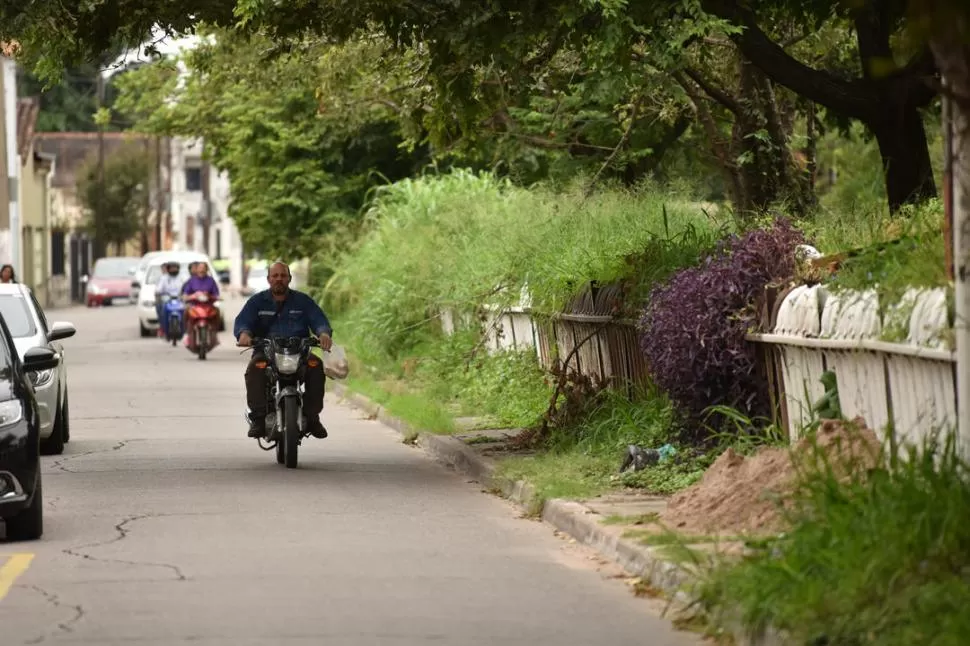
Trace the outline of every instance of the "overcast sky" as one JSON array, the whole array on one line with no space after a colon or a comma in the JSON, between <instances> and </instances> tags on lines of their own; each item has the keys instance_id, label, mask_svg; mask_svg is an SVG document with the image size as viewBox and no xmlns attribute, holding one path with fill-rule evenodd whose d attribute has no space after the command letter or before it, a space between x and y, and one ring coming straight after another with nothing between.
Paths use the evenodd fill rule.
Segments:
<instances>
[{"instance_id":1,"label":"overcast sky","mask_svg":"<svg viewBox=\"0 0 970 646\"><path fill-rule=\"evenodd\" d=\"M195 35L179 38L163 37L163 32L156 30L150 42L155 41L159 53L165 55L174 55L186 49L191 49L200 40ZM130 50L116 59L102 74L106 77L110 77L123 70L125 66L137 62L150 62L152 59L143 53L147 43L136 49Z\"/></svg>"}]
</instances>

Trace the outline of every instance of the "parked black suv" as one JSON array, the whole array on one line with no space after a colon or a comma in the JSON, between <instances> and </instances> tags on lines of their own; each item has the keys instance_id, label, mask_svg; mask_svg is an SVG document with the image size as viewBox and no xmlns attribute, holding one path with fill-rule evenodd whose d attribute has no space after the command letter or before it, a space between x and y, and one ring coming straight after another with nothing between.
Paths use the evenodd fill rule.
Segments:
<instances>
[{"instance_id":1,"label":"parked black suv","mask_svg":"<svg viewBox=\"0 0 970 646\"><path fill-rule=\"evenodd\" d=\"M19 358L8 327L0 316L0 520L4 521L6 538L14 540L30 540L40 538L43 532L43 509L40 462L40 420L36 398L27 372L56 368L60 359L51 349L44 347L34 348L25 353L23 363Z\"/></svg>"}]
</instances>

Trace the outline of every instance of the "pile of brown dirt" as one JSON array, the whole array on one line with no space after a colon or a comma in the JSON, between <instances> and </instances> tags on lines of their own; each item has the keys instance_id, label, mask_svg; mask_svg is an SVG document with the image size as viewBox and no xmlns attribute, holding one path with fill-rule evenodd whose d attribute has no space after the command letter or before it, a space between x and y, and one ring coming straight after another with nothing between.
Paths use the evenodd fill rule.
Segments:
<instances>
[{"instance_id":1,"label":"pile of brown dirt","mask_svg":"<svg viewBox=\"0 0 970 646\"><path fill-rule=\"evenodd\" d=\"M700 481L672 497L660 520L668 528L684 533L711 535L763 534L781 531L783 527L779 506L791 489L796 470L792 460L814 456L813 445L820 447L819 455L845 470L868 469L876 464L881 446L876 434L866 427L864 420L858 418L849 424L833 420L825 421L815 434L814 443L811 437L803 438L791 448L766 448L747 458L730 449L724 452L705 473Z\"/></svg>"}]
</instances>

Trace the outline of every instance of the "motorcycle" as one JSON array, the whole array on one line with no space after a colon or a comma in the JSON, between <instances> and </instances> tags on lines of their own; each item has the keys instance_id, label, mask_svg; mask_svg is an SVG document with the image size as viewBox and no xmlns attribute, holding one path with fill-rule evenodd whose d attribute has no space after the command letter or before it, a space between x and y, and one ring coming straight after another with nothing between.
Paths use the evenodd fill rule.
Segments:
<instances>
[{"instance_id":1,"label":"motorcycle","mask_svg":"<svg viewBox=\"0 0 970 646\"><path fill-rule=\"evenodd\" d=\"M182 336L181 326L184 309L184 304L177 296L164 295L161 297L162 303L162 314L167 322L167 333L165 340L170 343L174 347Z\"/></svg>"},{"instance_id":2,"label":"motorcycle","mask_svg":"<svg viewBox=\"0 0 970 646\"><path fill-rule=\"evenodd\" d=\"M186 311L190 333L186 339L186 347L192 352L198 355L199 360L205 360L208 352L212 350L215 345L216 335L219 319L219 310L214 306L214 301L206 292L195 292L188 297L188 302Z\"/></svg>"},{"instance_id":3,"label":"motorcycle","mask_svg":"<svg viewBox=\"0 0 970 646\"><path fill-rule=\"evenodd\" d=\"M279 337L275 338L257 338L253 340L251 350L258 353L257 367L267 371L267 393L266 440L270 443L264 447L263 438L256 438L261 449L268 451L275 448L277 462L289 468L297 468L299 446L303 438L309 436L306 417L303 411L302 399L304 388L303 382L307 367L317 368L322 360L310 352L311 348L320 346L317 338ZM245 416L248 422L250 412L247 408Z\"/></svg>"}]
</instances>

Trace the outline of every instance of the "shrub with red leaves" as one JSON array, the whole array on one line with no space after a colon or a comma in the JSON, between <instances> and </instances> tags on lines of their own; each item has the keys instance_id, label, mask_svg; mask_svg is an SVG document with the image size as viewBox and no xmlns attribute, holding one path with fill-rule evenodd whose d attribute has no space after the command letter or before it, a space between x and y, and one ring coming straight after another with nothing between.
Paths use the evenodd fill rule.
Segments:
<instances>
[{"instance_id":1,"label":"shrub with red leaves","mask_svg":"<svg viewBox=\"0 0 970 646\"><path fill-rule=\"evenodd\" d=\"M752 417L768 415L769 407L766 384L755 368L755 348L744 337L753 319L753 312L745 312L769 283L790 278L796 269L795 248L804 242L804 235L783 218L767 228L725 238L699 266L682 270L652 290L639 324L641 348L649 364L652 379L692 418L696 419L711 405L731 406Z\"/></svg>"}]
</instances>

